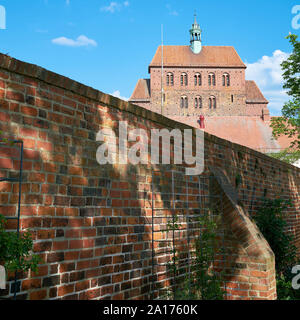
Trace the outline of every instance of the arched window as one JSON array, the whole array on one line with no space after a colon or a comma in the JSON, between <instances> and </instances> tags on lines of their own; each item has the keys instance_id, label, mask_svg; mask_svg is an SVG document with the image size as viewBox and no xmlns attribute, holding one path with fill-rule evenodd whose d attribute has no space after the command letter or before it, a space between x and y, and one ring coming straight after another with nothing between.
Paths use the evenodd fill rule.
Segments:
<instances>
[{"instance_id":1,"label":"arched window","mask_svg":"<svg viewBox=\"0 0 300 320\"><path fill-rule=\"evenodd\" d=\"M210 73L208 76L208 85L211 86L215 86L216 84L215 75L214 73Z\"/></svg>"},{"instance_id":2,"label":"arched window","mask_svg":"<svg viewBox=\"0 0 300 320\"><path fill-rule=\"evenodd\" d=\"M185 85L186 87L188 84L188 78L186 73L182 73L181 76L181 86Z\"/></svg>"},{"instance_id":3,"label":"arched window","mask_svg":"<svg viewBox=\"0 0 300 320\"><path fill-rule=\"evenodd\" d=\"M216 104L216 98L213 96L212 95L209 99L209 108L211 109L213 109L211 108L216 109L217 105Z\"/></svg>"},{"instance_id":4,"label":"arched window","mask_svg":"<svg viewBox=\"0 0 300 320\"><path fill-rule=\"evenodd\" d=\"M195 108L202 108L202 100L201 96L196 96L195 99Z\"/></svg>"},{"instance_id":5,"label":"arched window","mask_svg":"<svg viewBox=\"0 0 300 320\"><path fill-rule=\"evenodd\" d=\"M201 86L202 84L201 74L200 73L196 73L198 74L195 74L194 78L194 82L195 86Z\"/></svg>"},{"instance_id":6,"label":"arched window","mask_svg":"<svg viewBox=\"0 0 300 320\"><path fill-rule=\"evenodd\" d=\"M230 86L230 75L227 73L223 74L223 78L222 76L223 82L223 86Z\"/></svg>"},{"instance_id":7,"label":"arched window","mask_svg":"<svg viewBox=\"0 0 300 320\"><path fill-rule=\"evenodd\" d=\"M182 96L181 99L181 108L188 108L188 98L186 96Z\"/></svg>"},{"instance_id":8,"label":"arched window","mask_svg":"<svg viewBox=\"0 0 300 320\"><path fill-rule=\"evenodd\" d=\"M168 74L167 72L167 79L166 77L167 86L173 86L174 84L174 77L173 73L169 72Z\"/></svg>"}]
</instances>

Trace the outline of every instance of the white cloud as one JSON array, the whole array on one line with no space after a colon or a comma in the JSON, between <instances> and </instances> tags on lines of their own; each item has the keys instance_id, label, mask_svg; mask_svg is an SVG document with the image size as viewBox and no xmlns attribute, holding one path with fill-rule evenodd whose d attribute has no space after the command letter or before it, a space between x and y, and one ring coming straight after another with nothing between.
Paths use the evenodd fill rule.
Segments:
<instances>
[{"instance_id":1,"label":"white cloud","mask_svg":"<svg viewBox=\"0 0 300 320\"><path fill-rule=\"evenodd\" d=\"M119 90L115 90L117 91L114 91L111 95L120 99L127 101L129 98L126 97L122 97Z\"/></svg>"},{"instance_id":2,"label":"white cloud","mask_svg":"<svg viewBox=\"0 0 300 320\"><path fill-rule=\"evenodd\" d=\"M103 11L113 13L117 10L120 10L120 4L119 4L115 2L111 2L109 6L102 7L100 10Z\"/></svg>"},{"instance_id":3,"label":"white cloud","mask_svg":"<svg viewBox=\"0 0 300 320\"><path fill-rule=\"evenodd\" d=\"M286 92L282 90L283 91L278 90L268 91L262 90L263 93L266 98L269 102L269 106L268 104L271 114L272 115L279 115L281 114L281 110L285 102L286 102L290 99Z\"/></svg>"},{"instance_id":4,"label":"white cloud","mask_svg":"<svg viewBox=\"0 0 300 320\"><path fill-rule=\"evenodd\" d=\"M290 55L280 50L275 50L271 56L264 56L257 61L253 63L246 63L247 67L246 72L246 80L254 80L265 96L267 100L268 98L270 111L272 115L279 115L284 103L289 100L289 98L282 86L283 86L283 82L281 65L282 61L286 60Z\"/></svg>"},{"instance_id":5,"label":"white cloud","mask_svg":"<svg viewBox=\"0 0 300 320\"><path fill-rule=\"evenodd\" d=\"M122 3L116 2L112 2L107 6L103 6L105 7L100 8L100 10L105 12L116 13L114 12L119 11L124 7L128 7L130 5L129 1L126 1Z\"/></svg>"},{"instance_id":6,"label":"white cloud","mask_svg":"<svg viewBox=\"0 0 300 320\"><path fill-rule=\"evenodd\" d=\"M166 7L168 10L169 15L178 16L179 15L177 11L172 9L171 5L170 4L166 4Z\"/></svg>"},{"instance_id":7,"label":"white cloud","mask_svg":"<svg viewBox=\"0 0 300 320\"><path fill-rule=\"evenodd\" d=\"M77 39L74 40L69 38L63 37L56 38L52 40L52 43L59 45L65 46L76 47L88 46L92 46L96 47L97 46L97 42L95 40L91 39L90 39L84 35L80 35Z\"/></svg>"},{"instance_id":8,"label":"white cloud","mask_svg":"<svg viewBox=\"0 0 300 320\"><path fill-rule=\"evenodd\" d=\"M282 70L280 65L282 61L288 59L289 54L281 51L282 50L275 50L272 56L264 56L256 62L252 63L246 63L247 67L246 72L246 77L249 79L255 80L259 86L263 86L278 85L282 84L283 79L282 78Z\"/></svg>"}]
</instances>

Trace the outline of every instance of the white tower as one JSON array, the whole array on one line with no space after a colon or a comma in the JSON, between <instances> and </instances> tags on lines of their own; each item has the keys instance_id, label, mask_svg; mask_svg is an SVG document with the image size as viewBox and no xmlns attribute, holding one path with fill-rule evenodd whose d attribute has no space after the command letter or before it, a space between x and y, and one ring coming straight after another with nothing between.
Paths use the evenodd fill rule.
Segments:
<instances>
[{"instance_id":1,"label":"white tower","mask_svg":"<svg viewBox=\"0 0 300 320\"><path fill-rule=\"evenodd\" d=\"M192 29L190 29L190 38L191 36L190 43L190 48L194 54L198 54L200 53L202 48L201 39L201 32L200 25L197 23L196 18L196 13L195 15L194 24L192 24Z\"/></svg>"}]
</instances>

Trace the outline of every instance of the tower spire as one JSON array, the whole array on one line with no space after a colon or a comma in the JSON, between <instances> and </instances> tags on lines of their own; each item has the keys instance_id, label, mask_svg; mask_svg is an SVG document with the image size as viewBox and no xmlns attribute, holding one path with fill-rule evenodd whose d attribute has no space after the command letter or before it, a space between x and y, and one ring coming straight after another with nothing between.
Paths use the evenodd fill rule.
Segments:
<instances>
[{"instance_id":1,"label":"tower spire","mask_svg":"<svg viewBox=\"0 0 300 320\"><path fill-rule=\"evenodd\" d=\"M195 9L194 16L194 24L192 24L192 28L190 30L190 49L191 49L193 53L197 54L201 52L202 47L201 40L201 30L199 24L197 23L196 16L196 11Z\"/></svg>"}]
</instances>

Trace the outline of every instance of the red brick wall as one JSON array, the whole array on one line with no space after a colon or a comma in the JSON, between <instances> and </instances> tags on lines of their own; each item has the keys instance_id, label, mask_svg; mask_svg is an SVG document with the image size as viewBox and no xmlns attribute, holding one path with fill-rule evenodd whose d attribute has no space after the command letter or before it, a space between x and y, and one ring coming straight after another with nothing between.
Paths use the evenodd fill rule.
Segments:
<instances>
[{"instance_id":1,"label":"red brick wall","mask_svg":"<svg viewBox=\"0 0 300 320\"><path fill-rule=\"evenodd\" d=\"M185 114L194 115L198 115L202 114L207 115L247 115L245 83L245 69L235 68L174 68L166 67L164 70L164 88L166 100L164 106L164 115L180 115ZM150 68L151 90L151 111L160 112L161 98L161 69L157 67ZM180 106L180 99L182 95L188 96L189 107L182 110ZM209 109L209 96L215 95L217 102L217 109ZM216 86L209 86L208 81L208 73L214 73L216 77ZM226 73L230 74L230 86L223 87L222 75ZM194 75L199 72L202 77L202 86L195 86L194 81ZM169 72L173 73L174 77L174 85L167 86L166 81L166 77ZM195 97L201 95L203 108L195 108L194 103ZM182 73L186 73L188 77L188 85L181 86L181 82L180 78ZM233 95L233 103L230 97Z\"/></svg>"},{"instance_id":2,"label":"red brick wall","mask_svg":"<svg viewBox=\"0 0 300 320\"><path fill-rule=\"evenodd\" d=\"M245 105L247 105L247 115L252 116L262 117L263 114L263 120L265 121L269 121L270 119L270 114L267 103L249 103L249 102Z\"/></svg>"},{"instance_id":3,"label":"red brick wall","mask_svg":"<svg viewBox=\"0 0 300 320\"><path fill-rule=\"evenodd\" d=\"M151 167L99 165L96 161L95 153L98 145L95 141L96 133L103 127L117 128L119 120L127 120L131 127L143 128L149 132L149 128L185 128L189 127L90 88L36 66L30 65L0 54L0 128L8 137L19 138L24 141L24 181L22 197L22 230L31 229L34 237L34 251L40 254L44 262L39 268L39 274L24 274L19 276L20 286L19 298L34 299L92 299L96 298L123 299L150 299L151 272ZM228 250L225 267L228 299L275 299L274 258L264 240L257 236L257 230L247 215L256 211L260 204L259 198L264 195L271 197L279 195L293 200L293 207L289 212L289 227L296 237L296 245L300 248L299 202L300 170L270 158L252 150L209 135L205 133L206 175L210 172L208 165L221 168L235 187L235 176L240 173L242 180L237 189L242 207L237 203L232 203L224 191L220 190L227 205L224 211L226 231L226 246ZM0 213L9 216L15 215L18 189L16 184L0 183L1 201ZM9 169L1 171L1 175L14 174L19 164L15 155L5 149L0 152L0 165ZM12 293L13 275L10 276L7 289L0 293L6 295ZM8 227L15 228L14 222Z\"/></svg>"}]
</instances>

